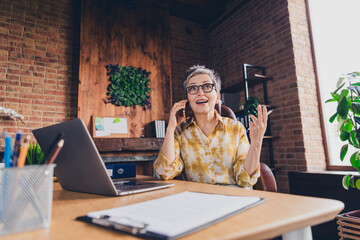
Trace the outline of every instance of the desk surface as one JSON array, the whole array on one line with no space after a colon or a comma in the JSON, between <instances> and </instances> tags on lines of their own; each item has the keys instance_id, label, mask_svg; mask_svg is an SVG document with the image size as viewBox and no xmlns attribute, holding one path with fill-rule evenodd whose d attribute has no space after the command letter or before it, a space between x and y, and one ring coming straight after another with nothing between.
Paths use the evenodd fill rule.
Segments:
<instances>
[{"instance_id":1,"label":"desk surface","mask_svg":"<svg viewBox=\"0 0 360 240\"><path fill-rule=\"evenodd\" d=\"M269 192L259 191L230 187L173 180L176 186L165 189L131 195L118 197L111 197L66 191L62 189L58 183L54 183L54 189L52 215L51 225L48 229L44 229L4 236L1 240L10 239L89 239L115 239L115 237L123 239L134 239L134 237L73 220L78 216L84 215L89 212L107 209L158 198L186 191L191 191L261 197L268 198L266 202L238 214L202 230L182 238L186 239L260 239L273 237L309 226L325 222L334 219L337 214L342 210L344 206L342 202L335 200L324 199Z\"/></svg>"}]
</instances>

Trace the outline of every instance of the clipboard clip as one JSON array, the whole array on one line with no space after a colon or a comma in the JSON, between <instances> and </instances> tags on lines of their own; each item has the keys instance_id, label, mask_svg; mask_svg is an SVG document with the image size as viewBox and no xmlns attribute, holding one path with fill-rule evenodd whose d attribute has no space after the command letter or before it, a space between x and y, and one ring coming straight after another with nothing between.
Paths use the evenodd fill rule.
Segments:
<instances>
[{"instance_id":1,"label":"clipboard clip","mask_svg":"<svg viewBox=\"0 0 360 240\"><path fill-rule=\"evenodd\" d=\"M100 225L106 227L111 228L129 233L133 234L131 235L143 234L147 232L146 228L147 228L148 224L145 223L137 220L132 219L128 217L117 217L106 215L101 215L97 218L92 218L92 223ZM120 220L123 223L119 223Z\"/></svg>"}]
</instances>

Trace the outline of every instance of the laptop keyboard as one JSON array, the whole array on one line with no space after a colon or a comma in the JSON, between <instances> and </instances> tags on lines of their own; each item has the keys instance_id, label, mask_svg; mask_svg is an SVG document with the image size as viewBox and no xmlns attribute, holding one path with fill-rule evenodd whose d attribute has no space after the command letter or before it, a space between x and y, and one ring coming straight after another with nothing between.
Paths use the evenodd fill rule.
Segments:
<instances>
[{"instance_id":1,"label":"laptop keyboard","mask_svg":"<svg viewBox=\"0 0 360 240\"><path fill-rule=\"evenodd\" d=\"M148 188L152 185L148 183L146 184L142 184L138 185L137 186L135 182L124 183L120 182L114 182L115 187L117 190L126 191L132 191L141 189Z\"/></svg>"}]
</instances>

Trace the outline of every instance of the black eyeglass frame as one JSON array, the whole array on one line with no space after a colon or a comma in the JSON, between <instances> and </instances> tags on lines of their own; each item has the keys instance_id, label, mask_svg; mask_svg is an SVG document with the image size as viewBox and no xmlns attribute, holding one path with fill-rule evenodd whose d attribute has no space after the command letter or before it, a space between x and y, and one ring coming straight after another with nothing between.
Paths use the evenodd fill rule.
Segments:
<instances>
[{"instance_id":1,"label":"black eyeglass frame","mask_svg":"<svg viewBox=\"0 0 360 240\"><path fill-rule=\"evenodd\" d=\"M186 87L186 92L191 95L196 95L198 92L201 86L202 91L205 93L210 93L214 88L215 84L213 83L205 83L201 85L193 85ZM204 91L204 86L206 85L211 85L212 87L210 91ZM190 87L196 87L197 89L195 93L190 93L189 90ZM216 87L215 90L216 92Z\"/></svg>"}]
</instances>

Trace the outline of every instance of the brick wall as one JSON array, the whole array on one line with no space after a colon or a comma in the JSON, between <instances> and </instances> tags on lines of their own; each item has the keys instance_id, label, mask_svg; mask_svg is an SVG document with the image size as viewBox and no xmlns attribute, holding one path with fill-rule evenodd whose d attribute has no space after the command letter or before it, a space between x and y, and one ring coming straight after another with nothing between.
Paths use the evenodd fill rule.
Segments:
<instances>
[{"instance_id":1,"label":"brick wall","mask_svg":"<svg viewBox=\"0 0 360 240\"><path fill-rule=\"evenodd\" d=\"M305 157L307 164L307 170L322 170L326 169L325 153L323 143L323 138L321 130L321 124L319 108L319 101L321 101L317 93L318 84L315 77L309 32L306 10L306 5L304 0L289 0L289 8L292 38L298 89L301 115L302 131L305 149Z\"/></svg>"},{"instance_id":2,"label":"brick wall","mask_svg":"<svg viewBox=\"0 0 360 240\"><path fill-rule=\"evenodd\" d=\"M31 133L31 129L39 128L76 117L79 40L79 22L80 10L79 1L65 0L58 1L42 0L1 0L0 5L0 105L6 108L14 109L24 116L25 126L20 122L14 122L4 117L0 118L0 132L5 131L12 133L22 129L24 133ZM0 142L1 149L5 146L2 138Z\"/></svg>"},{"instance_id":3,"label":"brick wall","mask_svg":"<svg viewBox=\"0 0 360 240\"><path fill-rule=\"evenodd\" d=\"M176 17L171 16L170 20L171 36L171 58L172 60L171 65L172 71L173 95L173 103L184 99L184 92L182 86L184 80L185 74L187 69L193 65L197 64L209 66L210 62L209 60L208 47L207 35L204 29L199 25L195 23Z\"/></svg>"},{"instance_id":4,"label":"brick wall","mask_svg":"<svg viewBox=\"0 0 360 240\"><path fill-rule=\"evenodd\" d=\"M244 6L232 13L221 22L209 27L208 32L210 57L212 61L212 65L221 75L224 85L228 86L242 80L242 64L247 63L267 67L267 74L273 76L274 80L268 83L268 94L271 105L278 106L271 116L272 135L281 137L273 142L275 167L279 169L276 174L279 191L288 192L288 182L287 171L292 171L320 169L325 169L325 159L319 117L316 88L309 38L304 0L290 1L289 7L287 1L282 0L266 1L254 0L246 2ZM250 90L250 96L262 97L261 85ZM228 12L235 7L239 2L231 0L228 4Z\"/></svg>"}]
</instances>

